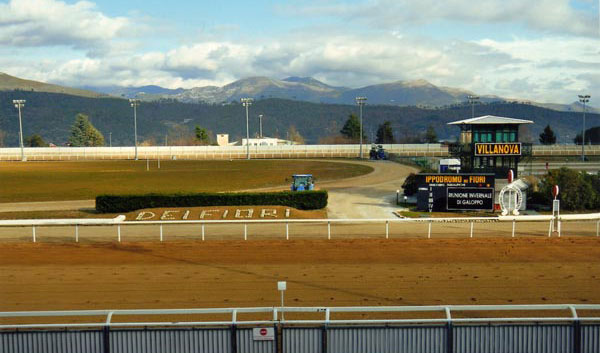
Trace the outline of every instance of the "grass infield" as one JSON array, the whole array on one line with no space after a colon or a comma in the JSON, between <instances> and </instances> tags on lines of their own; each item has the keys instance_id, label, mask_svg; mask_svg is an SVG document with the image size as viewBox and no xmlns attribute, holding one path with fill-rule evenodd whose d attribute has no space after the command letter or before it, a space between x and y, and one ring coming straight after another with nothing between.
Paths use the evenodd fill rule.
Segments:
<instances>
[{"instance_id":1,"label":"grass infield","mask_svg":"<svg viewBox=\"0 0 600 353\"><path fill-rule=\"evenodd\" d=\"M145 170L148 162L144 161L77 161L43 162L0 162L0 202L60 201L93 199L100 194L184 193L189 192L212 192L233 191L285 185L292 174L303 173L312 173L317 179L317 188L320 181L352 177L366 174L372 171L372 167L348 163L305 160L257 160L209 161L161 161L161 168L157 169L157 161L151 161L149 171Z\"/></svg>"}]
</instances>

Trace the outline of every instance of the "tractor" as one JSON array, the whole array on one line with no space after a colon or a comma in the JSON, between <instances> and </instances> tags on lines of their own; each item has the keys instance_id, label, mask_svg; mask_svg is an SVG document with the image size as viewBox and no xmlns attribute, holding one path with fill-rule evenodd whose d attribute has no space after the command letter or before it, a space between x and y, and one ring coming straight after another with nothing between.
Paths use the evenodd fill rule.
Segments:
<instances>
[{"instance_id":1,"label":"tractor","mask_svg":"<svg viewBox=\"0 0 600 353\"><path fill-rule=\"evenodd\" d=\"M314 180L312 174L295 174L293 175L292 176L293 180L291 186L291 191L301 191L314 190Z\"/></svg>"}]
</instances>

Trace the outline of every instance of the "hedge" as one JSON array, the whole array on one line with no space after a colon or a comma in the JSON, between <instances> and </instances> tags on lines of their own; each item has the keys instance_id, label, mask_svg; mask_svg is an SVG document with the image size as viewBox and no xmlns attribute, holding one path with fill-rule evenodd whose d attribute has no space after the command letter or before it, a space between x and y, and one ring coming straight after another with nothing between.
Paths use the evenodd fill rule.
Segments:
<instances>
[{"instance_id":1,"label":"hedge","mask_svg":"<svg viewBox=\"0 0 600 353\"><path fill-rule=\"evenodd\" d=\"M286 191L282 192L250 193L205 193L183 194L155 194L133 195L101 195L96 197L96 211L103 213L129 212L140 209L149 208L180 207L223 206L254 205L272 205L287 206L303 210L321 209L327 206L328 191L307 191L297 192Z\"/></svg>"}]
</instances>

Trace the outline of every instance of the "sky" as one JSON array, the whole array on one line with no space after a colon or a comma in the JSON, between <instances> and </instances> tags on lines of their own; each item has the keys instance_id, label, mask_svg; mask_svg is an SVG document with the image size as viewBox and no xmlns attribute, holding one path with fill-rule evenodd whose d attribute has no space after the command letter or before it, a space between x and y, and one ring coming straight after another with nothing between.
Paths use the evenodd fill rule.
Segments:
<instances>
[{"instance_id":1,"label":"sky","mask_svg":"<svg viewBox=\"0 0 600 353\"><path fill-rule=\"evenodd\" d=\"M423 79L437 85L470 90L478 94L541 102L573 103L579 94L591 94L590 104L600 108L600 83L600 0L443 0L356 0L220 1L108 0L86 1L34 0L0 1L0 72L23 78L76 87L89 86L131 86L158 85L167 88L190 88L210 85L221 86L246 77L259 76L281 79L291 76L312 77L330 85L356 88L375 84Z\"/></svg>"}]
</instances>

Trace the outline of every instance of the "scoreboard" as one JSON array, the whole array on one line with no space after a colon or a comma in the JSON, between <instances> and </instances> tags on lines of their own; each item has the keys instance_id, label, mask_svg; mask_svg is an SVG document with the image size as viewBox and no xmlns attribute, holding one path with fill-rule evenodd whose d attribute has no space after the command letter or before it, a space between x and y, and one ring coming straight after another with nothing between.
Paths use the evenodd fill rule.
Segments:
<instances>
[{"instance_id":1,"label":"scoreboard","mask_svg":"<svg viewBox=\"0 0 600 353\"><path fill-rule=\"evenodd\" d=\"M419 210L428 211L471 210L481 210L492 211L494 203L495 178L494 174L441 174L418 174L418 186L417 205Z\"/></svg>"}]
</instances>

